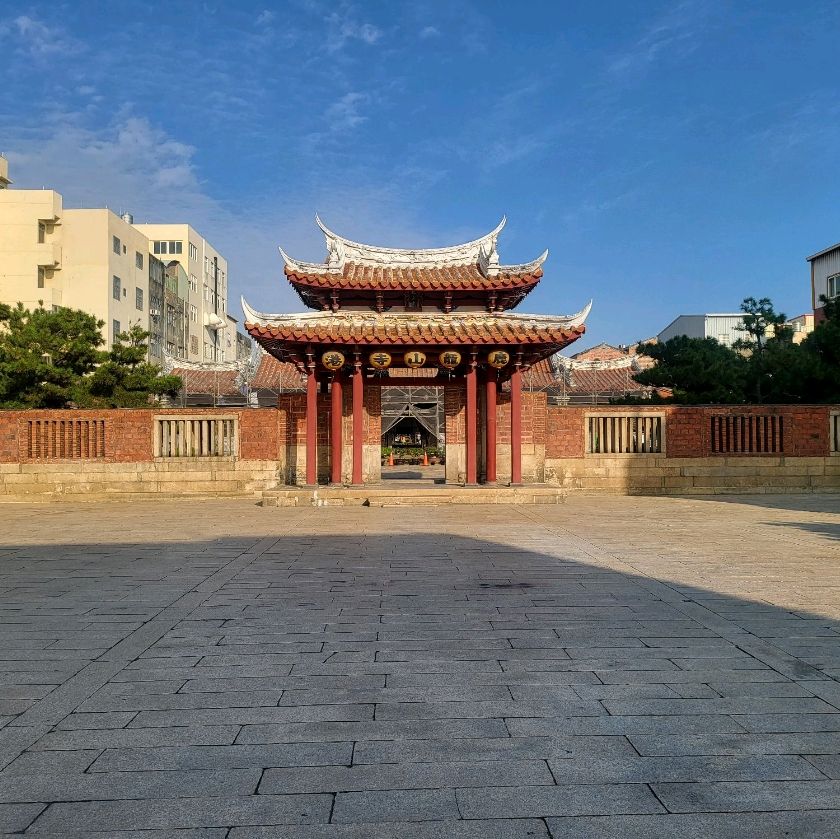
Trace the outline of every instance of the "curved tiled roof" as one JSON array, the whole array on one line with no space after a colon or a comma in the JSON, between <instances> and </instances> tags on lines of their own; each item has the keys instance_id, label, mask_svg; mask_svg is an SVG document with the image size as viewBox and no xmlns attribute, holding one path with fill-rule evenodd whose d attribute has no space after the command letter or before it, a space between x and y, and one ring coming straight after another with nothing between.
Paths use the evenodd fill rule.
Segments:
<instances>
[{"instance_id":1,"label":"curved tiled roof","mask_svg":"<svg viewBox=\"0 0 840 839\"><path fill-rule=\"evenodd\" d=\"M436 314L406 314L330 313L326 312L309 315L280 316L265 323L246 323L247 332L263 344L270 342L335 344L404 345L537 344L564 346L579 338L586 328L574 318L497 314L444 315Z\"/></svg>"},{"instance_id":2,"label":"curved tiled roof","mask_svg":"<svg viewBox=\"0 0 840 839\"><path fill-rule=\"evenodd\" d=\"M171 374L181 378L184 392L191 394L213 394L221 396L241 395L242 391L239 386L239 371L235 369L214 368L208 365L207 367L189 366L177 367L171 370Z\"/></svg>"},{"instance_id":3,"label":"curved tiled roof","mask_svg":"<svg viewBox=\"0 0 840 839\"><path fill-rule=\"evenodd\" d=\"M251 389L260 389L281 391L298 390L303 389L302 375L295 365L287 362L282 362L267 353L263 353L256 371L249 382Z\"/></svg>"},{"instance_id":4,"label":"curved tiled roof","mask_svg":"<svg viewBox=\"0 0 840 839\"><path fill-rule=\"evenodd\" d=\"M458 290L487 292L499 290L530 289L538 283L543 274L542 268L538 266L522 272L511 272L502 267L497 274L485 276L477 265L426 267L375 265L365 265L347 262L340 273L328 271L325 265L323 271L301 270L299 266L286 265L285 272L291 284L330 290L405 291L447 291Z\"/></svg>"}]
</instances>

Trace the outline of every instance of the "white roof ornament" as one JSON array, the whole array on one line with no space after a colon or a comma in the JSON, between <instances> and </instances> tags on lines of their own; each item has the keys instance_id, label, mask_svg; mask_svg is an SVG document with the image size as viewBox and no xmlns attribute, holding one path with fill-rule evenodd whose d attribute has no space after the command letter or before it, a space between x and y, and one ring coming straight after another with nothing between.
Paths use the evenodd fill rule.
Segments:
<instances>
[{"instance_id":1,"label":"white roof ornament","mask_svg":"<svg viewBox=\"0 0 840 839\"><path fill-rule=\"evenodd\" d=\"M591 310L594 301L591 299L584 308L575 314L568 317L570 326L574 327L583 325Z\"/></svg>"},{"instance_id":2,"label":"white roof ornament","mask_svg":"<svg viewBox=\"0 0 840 839\"><path fill-rule=\"evenodd\" d=\"M326 272L340 274L343 269L343 265L338 265L334 266L327 263L312 263L293 259L280 247L278 247L279 252L290 272L303 275L312 274L322 274Z\"/></svg>"},{"instance_id":3,"label":"white roof ornament","mask_svg":"<svg viewBox=\"0 0 840 839\"><path fill-rule=\"evenodd\" d=\"M326 265L330 271L343 268L345 262L369 266L441 267L447 267L478 264L482 253L488 258L496 251L496 239L506 223L506 217L491 231L478 239L458 245L440 248L416 249L389 248L358 243L338 235L328 228L316 213L315 220L325 237L328 256ZM286 258L287 264L308 265ZM324 269L323 263L318 269L323 273Z\"/></svg>"}]
</instances>

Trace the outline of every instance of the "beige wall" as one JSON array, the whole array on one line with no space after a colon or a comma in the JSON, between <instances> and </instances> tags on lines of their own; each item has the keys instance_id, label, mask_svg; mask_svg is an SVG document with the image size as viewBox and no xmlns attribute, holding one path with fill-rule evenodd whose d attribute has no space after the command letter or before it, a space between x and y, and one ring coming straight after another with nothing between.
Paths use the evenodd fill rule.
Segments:
<instances>
[{"instance_id":1,"label":"beige wall","mask_svg":"<svg viewBox=\"0 0 840 839\"><path fill-rule=\"evenodd\" d=\"M62 196L51 190L24 190L9 189L0 191L0 301L11 304L21 302L28 308L37 307L41 301L46 307L59 306L84 310L105 322L102 331L108 349L112 345L115 319L123 330L138 321L146 330L149 326L148 289L148 242L144 235L109 210L65 210L62 206ZM112 297L113 276L119 276L121 284L120 301ZM113 236L120 239L119 253L114 253ZM39 222L44 223L43 243L39 243ZM137 287L142 290L142 307L137 307ZM143 256L142 268L136 265L137 252ZM39 267L43 268L43 287L39 287Z\"/></svg>"},{"instance_id":2,"label":"beige wall","mask_svg":"<svg viewBox=\"0 0 840 839\"><path fill-rule=\"evenodd\" d=\"M64 247L64 264L62 268L63 305L83 309L105 322L102 331L108 346L114 341L114 321L118 321L120 329L125 330L137 322L145 329L149 328L148 243L145 236L112 212L104 209L65 210L63 227ZM113 297L113 279L116 275L120 280L120 300ZM139 287L142 292L142 308L136 306L136 291ZM119 254L114 251L114 235L119 239ZM143 256L141 269L136 262L138 252Z\"/></svg>"},{"instance_id":3,"label":"beige wall","mask_svg":"<svg viewBox=\"0 0 840 839\"><path fill-rule=\"evenodd\" d=\"M226 357L225 329L218 330L218 358L212 358L213 339L217 332L208 326L215 308L209 296L212 285L211 275L206 269L213 264L214 257L218 262L220 277L219 286L218 317L226 324L228 273L228 262L209 242L187 224L135 224L136 228L148 238L149 252L154 253L154 241L182 241L181 254L155 254L164 261L178 261L183 267L191 281L187 310L189 337L187 343L187 358L191 361L235 360L235 340L232 359ZM192 340L193 336L198 339L197 350ZM195 247L195 254L191 253L190 243Z\"/></svg>"},{"instance_id":4,"label":"beige wall","mask_svg":"<svg viewBox=\"0 0 840 839\"><path fill-rule=\"evenodd\" d=\"M60 268L62 260L61 236L62 196L51 190L22 190L2 189L0 193L0 302L13 304L19 301L29 308L37 307L40 300L46 306L61 305ZM45 222L46 228L43 243L39 243L39 222ZM44 288L38 288L39 266L44 269Z\"/></svg>"}]
</instances>

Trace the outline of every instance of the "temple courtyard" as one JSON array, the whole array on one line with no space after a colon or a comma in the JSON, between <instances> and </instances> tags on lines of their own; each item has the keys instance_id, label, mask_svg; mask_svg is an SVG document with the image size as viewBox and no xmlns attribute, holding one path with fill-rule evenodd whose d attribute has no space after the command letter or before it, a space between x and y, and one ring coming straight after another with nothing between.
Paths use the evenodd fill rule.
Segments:
<instances>
[{"instance_id":1,"label":"temple courtyard","mask_svg":"<svg viewBox=\"0 0 840 839\"><path fill-rule=\"evenodd\" d=\"M719 498L574 497L556 506L340 508L263 508L246 499L0 506L0 834L45 836L318 839L519 839L523 837L837 837L840 808L840 496L767 496Z\"/></svg>"}]
</instances>

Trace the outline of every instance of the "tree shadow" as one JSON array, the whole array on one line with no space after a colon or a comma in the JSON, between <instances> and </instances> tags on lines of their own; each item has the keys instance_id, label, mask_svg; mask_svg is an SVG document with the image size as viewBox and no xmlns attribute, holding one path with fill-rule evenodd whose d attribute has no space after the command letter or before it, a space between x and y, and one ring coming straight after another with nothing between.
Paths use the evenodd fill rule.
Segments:
<instances>
[{"instance_id":1,"label":"tree shadow","mask_svg":"<svg viewBox=\"0 0 840 839\"><path fill-rule=\"evenodd\" d=\"M840 514L840 493L826 492L822 493L801 493L721 494L678 496L671 497L691 498L695 500L739 504L770 509L775 509L818 513L823 512Z\"/></svg>"},{"instance_id":2,"label":"tree shadow","mask_svg":"<svg viewBox=\"0 0 840 839\"><path fill-rule=\"evenodd\" d=\"M759 800L763 811L785 810L794 835L808 835L817 811L835 809L840 731L840 639L833 619L618 570L588 558L575 538L541 550L443 532L404 533L397 523L392 533L358 532L174 541L7 545L0 549L0 670L4 674L0 705L0 796L19 809L10 814L15 830L84 836L135 828L252 828L289 822L388 823L394 837L412 832L403 822L443 821L440 836L456 835L455 822L473 821L471 836L501 836L517 825L545 838L587 828L592 834L723 835Z\"/></svg>"},{"instance_id":3,"label":"tree shadow","mask_svg":"<svg viewBox=\"0 0 840 839\"><path fill-rule=\"evenodd\" d=\"M840 541L840 524L834 524L826 522L765 522L764 524L775 527L792 528L796 528L825 538L829 540Z\"/></svg>"}]
</instances>

